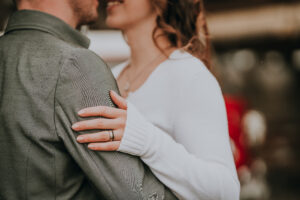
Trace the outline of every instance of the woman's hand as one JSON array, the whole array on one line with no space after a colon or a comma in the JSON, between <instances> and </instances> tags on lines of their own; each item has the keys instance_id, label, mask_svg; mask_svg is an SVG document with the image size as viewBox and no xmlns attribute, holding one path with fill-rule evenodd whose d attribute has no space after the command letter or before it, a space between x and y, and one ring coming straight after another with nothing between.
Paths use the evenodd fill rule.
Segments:
<instances>
[{"instance_id":1,"label":"woman's hand","mask_svg":"<svg viewBox=\"0 0 300 200\"><path fill-rule=\"evenodd\" d=\"M103 117L105 118L100 118L78 122L72 125L72 129L76 131L93 130L102 129L106 130L101 132L90 134L84 134L77 137L77 141L80 143L90 143L87 147L93 150L104 151L115 151L119 148L121 141L123 137L126 124L127 116L127 104L126 100L113 91L110 91L110 94L113 101L119 108L115 108L103 106L92 107L83 109L78 112L80 117ZM112 142L111 138L112 135L111 131L113 131L114 138Z\"/></svg>"}]
</instances>

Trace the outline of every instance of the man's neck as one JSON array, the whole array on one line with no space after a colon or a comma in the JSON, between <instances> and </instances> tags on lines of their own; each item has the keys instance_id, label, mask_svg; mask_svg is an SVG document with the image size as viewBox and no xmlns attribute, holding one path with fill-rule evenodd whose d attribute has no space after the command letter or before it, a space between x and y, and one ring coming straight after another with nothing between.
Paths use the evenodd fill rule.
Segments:
<instances>
[{"instance_id":1,"label":"man's neck","mask_svg":"<svg viewBox=\"0 0 300 200\"><path fill-rule=\"evenodd\" d=\"M66 1L56 0L58 1L48 0L44 0L43 3L30 3L26 1L22 1L18 6L18 10L35 10L47 13L48 14L52 15L62 20L66 23L70 25L71 27L76 28L77 26L77 21L71 8Z\"/></svg>"}]
</instances>

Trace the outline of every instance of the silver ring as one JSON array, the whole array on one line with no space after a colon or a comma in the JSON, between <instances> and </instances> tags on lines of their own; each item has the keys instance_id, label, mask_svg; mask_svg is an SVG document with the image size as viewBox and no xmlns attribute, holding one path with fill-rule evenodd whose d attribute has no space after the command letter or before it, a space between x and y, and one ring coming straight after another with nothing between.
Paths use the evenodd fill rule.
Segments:
<instances>
[{"instance_id":1,"label":"silver ring","mask_svg":"<svg viewBox=\"0 0 300 200\"><path fill-rule=\"evenodd\" d=\"M114 141L115 136L114 135L114 131L112 130L110 131L109 132L110 141Z\"/></svg>"}]
</instances>

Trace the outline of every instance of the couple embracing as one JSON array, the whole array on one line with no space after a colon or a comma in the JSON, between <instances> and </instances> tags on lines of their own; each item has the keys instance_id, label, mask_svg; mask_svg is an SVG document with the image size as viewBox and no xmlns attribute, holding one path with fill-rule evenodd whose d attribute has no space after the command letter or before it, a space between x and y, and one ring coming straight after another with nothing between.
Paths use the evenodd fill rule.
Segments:
<instances>
[{"instance_id":1,"label":"couple embracing","mask_svg":"<svg viewBox=\"0 0 300 200\"><path fill-rule=\"evenodd\" d=\"M158 200L185 199L189 200L206 199L216 200L220 199L234 200L239 198L239 186L229 141L226 112L220 88L216 80L210 72L209 43L202 0L107 0L107 7L107 15L106 22L109 27L120 29L126 38L131 50L131 56L128 61L115 67L112 72L100 58L88 49L90 41L75 29L98 18L98 0L15 0L18 10L10 17L5 33L0 40L0 200L20 200L77 199L81 200L102 199L121 199L128 200L141 199Z\"/></svg>"}]
</instances>

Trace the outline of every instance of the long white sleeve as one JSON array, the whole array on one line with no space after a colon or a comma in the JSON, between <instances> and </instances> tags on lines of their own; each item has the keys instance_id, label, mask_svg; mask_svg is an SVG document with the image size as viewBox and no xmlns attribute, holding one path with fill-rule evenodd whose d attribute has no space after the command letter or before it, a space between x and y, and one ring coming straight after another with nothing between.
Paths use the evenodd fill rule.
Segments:
<instances>
[{"instance_id":1,"label":"long white sleeve","mask_svg":"<svg viewBox=\"0 0 300 200\"><path fill-rule=\"evenodd\" d=\"M136 108L133 104L129 103L127 121L126 127L119 151L139 156L150 168L160 181L170 188L179 199L193 200L206 199L216 200L220 199L225 200L235 200L239 199L239 192L240 188L236 173L233 159L230 147L225 107L221 91L217 82L211 74L205 69L191 77L188 81L180 82L180 87L176 88L178 97L169 103L175 105L172 115L172 137L148 121Z\"/></svg>"}]
</instances>

